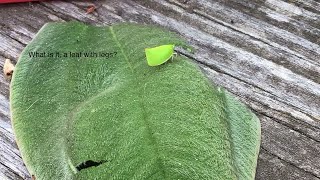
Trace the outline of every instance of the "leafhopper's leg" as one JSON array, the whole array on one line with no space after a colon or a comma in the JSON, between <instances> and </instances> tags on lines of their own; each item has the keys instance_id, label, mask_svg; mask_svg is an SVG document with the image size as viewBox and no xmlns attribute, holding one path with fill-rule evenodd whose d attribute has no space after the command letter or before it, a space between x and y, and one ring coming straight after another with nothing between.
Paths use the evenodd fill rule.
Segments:
<instances>
[{"instance_id":1,"label":"leafhopper's leg","mask_svg":"<svg viewBox=\"0 0 320 180\"><path fill-rule=\"evenodd\" d=\"M173 61L173 57L179 55L175 52L174 52L171 57L171 61Z\"/></svg>"}]
</instances>

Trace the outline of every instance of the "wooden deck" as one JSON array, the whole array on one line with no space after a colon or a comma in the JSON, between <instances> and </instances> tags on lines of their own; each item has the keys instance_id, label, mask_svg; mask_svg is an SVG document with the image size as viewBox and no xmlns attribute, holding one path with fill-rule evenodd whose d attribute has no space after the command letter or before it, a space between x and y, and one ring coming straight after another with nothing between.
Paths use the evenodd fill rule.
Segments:
<instances>
[{"instance_id":1,"label":"wooden deck","mask_svg":"<svg viewBox=\"0 0 320 180\"><path fill-rule=\"evenodd\" d=\"M37 32L46 22L75 20L98 25L106 25L118 22L134 22L160 25L175 31L188 40L197 51L192 56L183 51L179 52L188 56L198 63L214 83L224 87L246 104L260 117L262 128L262 141L256 176L257 180L320 180L320 28L320 0L218 0L214 1L206 0L156 0L142 1L120 0L116 2L108 1L72 1L64 2L56 1L36 3L25 3L0 5L0 69L7 57L16 62L23 48L30 42ZM0 179L31 179L24 165L15 142L10 123L9 96L9 84L4 78L0 73ZM86 8L93 3L98 9L90 14L86 14Z\"/></svg>"}]
</instances>

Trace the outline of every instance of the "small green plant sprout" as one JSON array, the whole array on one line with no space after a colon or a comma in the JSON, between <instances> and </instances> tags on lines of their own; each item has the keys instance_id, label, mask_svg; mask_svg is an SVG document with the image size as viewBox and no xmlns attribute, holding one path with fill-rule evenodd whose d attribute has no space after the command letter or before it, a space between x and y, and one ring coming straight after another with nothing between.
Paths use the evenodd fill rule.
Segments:
<instances>
[{"instance_id":1,"label":"small green plant sprout","mask_svg":"<svg viewBox=\"0 0 320 180\"><path fill-rule=\"evenodd\" d=\"M175 53L174 52L174 46L176 45L163 45L159 46L151 48L146 48L145 51L147 62L149 66L157 66L162 64L169 60L171 58L172 58Z\"/></svg>"}]
</instances>

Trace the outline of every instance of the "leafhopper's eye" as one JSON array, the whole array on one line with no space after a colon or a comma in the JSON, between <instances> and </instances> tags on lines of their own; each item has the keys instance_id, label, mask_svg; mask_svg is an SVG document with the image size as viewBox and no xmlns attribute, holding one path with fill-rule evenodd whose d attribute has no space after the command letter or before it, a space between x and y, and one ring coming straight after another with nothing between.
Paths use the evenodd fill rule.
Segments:
<instances>
[{"instance_id":1,"label":"leafhopper's eye","mask_svg":"<svg viewBox=\"0 0 320 180\"><path fill-rule=\"evenodd\" d=\"M169 60L172 56L174 52L174 45L162 45L160 46L159 46L151 48L146 48L145 51L147 62L149 66L157 66L162 64Z\"/></svg>"}]
</instances>

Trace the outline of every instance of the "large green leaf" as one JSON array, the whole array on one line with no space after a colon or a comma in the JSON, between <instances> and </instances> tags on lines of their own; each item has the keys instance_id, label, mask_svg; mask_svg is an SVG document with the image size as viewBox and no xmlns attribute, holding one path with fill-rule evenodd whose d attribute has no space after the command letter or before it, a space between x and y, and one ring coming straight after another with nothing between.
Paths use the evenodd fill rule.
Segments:
<instances>
[{"instance_id":1,"label":"large green leaf","mask_svg":"<svg viewBox=\"0 0 320 180\"><path fill-rule=\"evenodd\" d=\"M246 180L254 178L260 141L260 124L256 116L224 90L213 86L194 63L184 57L178 56L162 65L154 67L148 67L144 52L145 48L168 44L186 47L185 43L174 34L158 27L129 24L122 24L106 27L94 27L75 22L71 23L52 23L45 25L21 55L14 73L11 89L11 105L13 124L19 147L28 170L39 180L82 179L193 179L242 179ZM89 58L81 57L30 57L29 52L42 52L115 52L110 58L98 57Z\"/></svg>"}]
</instances>

